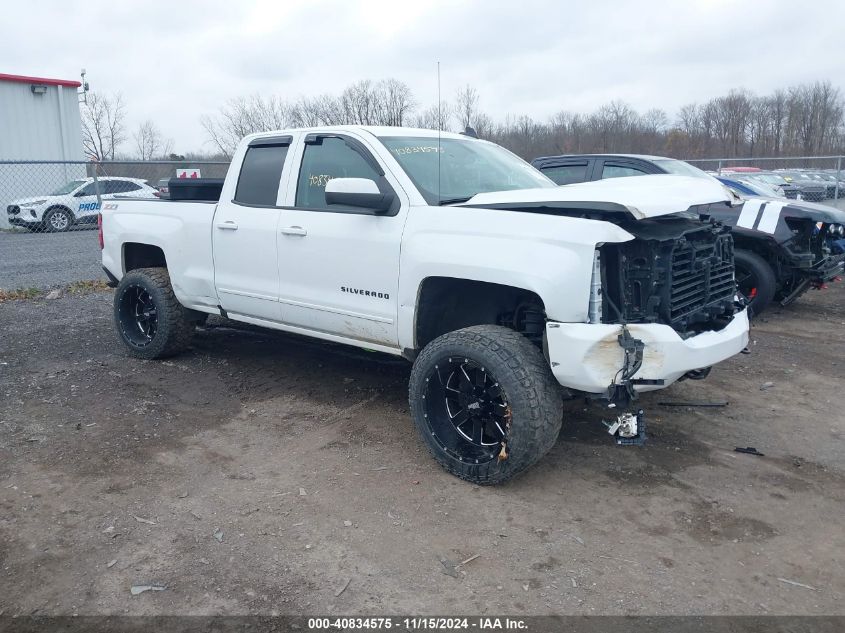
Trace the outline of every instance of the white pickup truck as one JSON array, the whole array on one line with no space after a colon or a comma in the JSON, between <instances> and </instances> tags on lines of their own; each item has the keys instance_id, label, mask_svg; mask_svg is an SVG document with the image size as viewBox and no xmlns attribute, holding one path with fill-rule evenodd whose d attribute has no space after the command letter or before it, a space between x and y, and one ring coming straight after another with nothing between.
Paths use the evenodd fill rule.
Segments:
<instances>
[{"instance_id":1,"label":"white pickup truck","mask_svg":"<svg viewBox=\"0 0 845 633\"><path fill-rule=\"evenodd\" d=\"M423 440L439 463L455 475L481 484L502 482L538 461L555 443L562 421L564 396L590 396L616 406L611 428L621 443L642 435L642 419L630 407L638 392L662 388L682 378L704 378L710 366L739 353L747 344L749 323L745 309L736 299L730 231L697 212L706 205L730 199L717 182L664 174L559 187L522 160L497 145L463 135L416 129L343 126L253 134L240 143L226 178L206 200L188 201L174 184L170 200L115 200L103 207L100 230L103 266L115 289L114 316L121 339L134 357L159 358L185 350L195 327L207 314L402 356L413 362L409 391L411 414Z\"/></svg>"}]
</instances>

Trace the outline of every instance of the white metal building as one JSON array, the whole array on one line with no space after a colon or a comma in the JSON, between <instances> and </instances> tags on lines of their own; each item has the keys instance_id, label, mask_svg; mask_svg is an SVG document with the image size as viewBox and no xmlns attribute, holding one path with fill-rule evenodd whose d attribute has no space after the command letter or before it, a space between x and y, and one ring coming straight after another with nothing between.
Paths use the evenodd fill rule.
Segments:
<instances>
[{"instance_id":1,"label":"white metal building","mask_svg":"<svg viewBox=\"0 0 845 633\"><path fill-rule=\"evenodd\" d=\"M33 77L0 73L0 161L84 161L78 89L82 85L78 81ZM85 176L85 167L81 165L13 165L0 163L0 228L7 228L5 209L8 203L18 198L49 193L68 181Z\"/></svg>"}]
</instances>

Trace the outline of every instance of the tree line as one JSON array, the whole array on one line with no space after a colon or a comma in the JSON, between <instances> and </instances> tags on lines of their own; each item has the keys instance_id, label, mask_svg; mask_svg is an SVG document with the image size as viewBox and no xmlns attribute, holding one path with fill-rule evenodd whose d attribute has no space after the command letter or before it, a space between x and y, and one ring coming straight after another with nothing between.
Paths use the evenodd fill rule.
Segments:
<instances>
[{"instance_id":1,"label":"tree line","mask_svg":"<svg viewBox=\"0 0 845 633\"><path fill-rule=\"evenodd\" d=\"M214 115L201 118L211 149L190 156L230 157L241 137L256 132L295 127L346 124L405 126L460 131L471 126L479 137L496 142L527 159L542 155L573 153L642 153L684 158L778 157L845 154L845 98L829 81L795 85L760 96L741 88L702 103L686 104L672 116L659 107L640 112L623 101L617 99L587 114L563 110L542 121L527 115L511 115L497 121L484 111L477 89L469 84L456 92L452 99L426 106L419 104L408 85L394 78L379 81L363 80L349 85L338 94L329 94L286 100L276 96L255 95L230 99ZM122 98L91 95L83 116L86 152L94 158L114 158L116 148L128 139L122 121L124 112ZM172 153L172 142L164 141L153 122L147 121L133 134L135 157L146 159Z\"/></svg>"}]
</instances>

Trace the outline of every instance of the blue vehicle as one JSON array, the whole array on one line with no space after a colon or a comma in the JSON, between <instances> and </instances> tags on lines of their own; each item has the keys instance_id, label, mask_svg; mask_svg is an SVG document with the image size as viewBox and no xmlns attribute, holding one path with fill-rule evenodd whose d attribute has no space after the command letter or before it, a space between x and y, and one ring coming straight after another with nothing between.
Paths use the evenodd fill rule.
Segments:
<instances>
[{"instance_id":1,"label":"blue vehicle","mask_svg":"<svg viewBox=\"0 0 845 633\"><path fill-rule=\"evenodd\" d=\"M783 198L784 196L772 187L768 187L765 183L758 183L721 176L715 176L718 180L736 193L743 197L752 196L762 196L774 198Z\"/></svg>"}]
</instances>

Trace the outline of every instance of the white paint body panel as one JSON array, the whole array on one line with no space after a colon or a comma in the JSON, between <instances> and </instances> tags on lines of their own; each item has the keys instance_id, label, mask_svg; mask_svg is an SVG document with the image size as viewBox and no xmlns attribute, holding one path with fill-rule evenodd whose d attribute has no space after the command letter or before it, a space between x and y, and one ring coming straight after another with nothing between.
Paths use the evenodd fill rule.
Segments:
<instances>
[{"instance_id":1,"label":"white paint body panel","mask_svg":"<svg viewBox=\"0 0 845 633\"><path fill-rule=\"evenodd\" d=\"M632 324L628 326L631 336L644 342L645 346L642 366L633 378L664 380L667 387L689 371L714 365L736 355L747 346L749 338L749 323L747 310L742 310L721 332L707 331L684 340L670 326L659 324ZM602 393L612 383L623 363L623 351L617 339L621 331L621 325L603 324L547 323L547 336L550 360L555 378L565 386L590 393ZM638 392L664 388L658 385L635 386Z\"/></svg>"},{"instance_id":2,"label":"white paint body panel","mask_svg":"<svg viewBox=\"0 0 845 633\"><path fill-rule=\"evenodd\" d=\"M727 188L716 180L666 174L657 174L626 178L615 178L560 186L551 192L547 189L532 189L478 194L464 204L468 206L479 205L550 203L608 203L624 207L637 219L651 218L687 210L691 206L730 201L731 197Z\"/></svg>"},{"instance_id":3,"label":"white paint body panel","mask_svg":"<svg viewBox=\"0 0 845 633\"><path fill-rule=\"evenodd\" d=\"M586 324L594 250L601 243L630 241L634 236L610 222L473 206L537 202L593 201L620 204L638 218L654 217L725 199L724 188L699 179L674 176L642 177L542 189L482 194L459 206L429 206L392 155L374 135L437 136L435 131L341 127L281 132L294 138L281 176L276 206L256 208L232 203L244 154L250 141L261 135L246 136L236 152L218 204L160 201L121 201L116 208L104 210L104 266L119 280L124 273L123 244L133 242L158 246L164 251L176 297L189 308L215 313L221 304L233 319L394 354L417 348L415 337L418 295L426 278L443 277L494 283L530 290L542 298L549 320L549 348L555 376L564 386L594 393L606 389L622 364L622 351L615 338L620 326ZM395 216L323 212L294 208L297 177L304 149L304 136L309 131L342 133L354 137L374 155L399 199L399 210ZM667 325L631 325L631 334L646 342L646 362L637 377L662 378L669 384L687 371L715 363L741 350L747 341L748 318L741 312L726 329L683 340ZM381 297L347 291L351 288L376 291Z\"/></svg>"}]
</instances>

